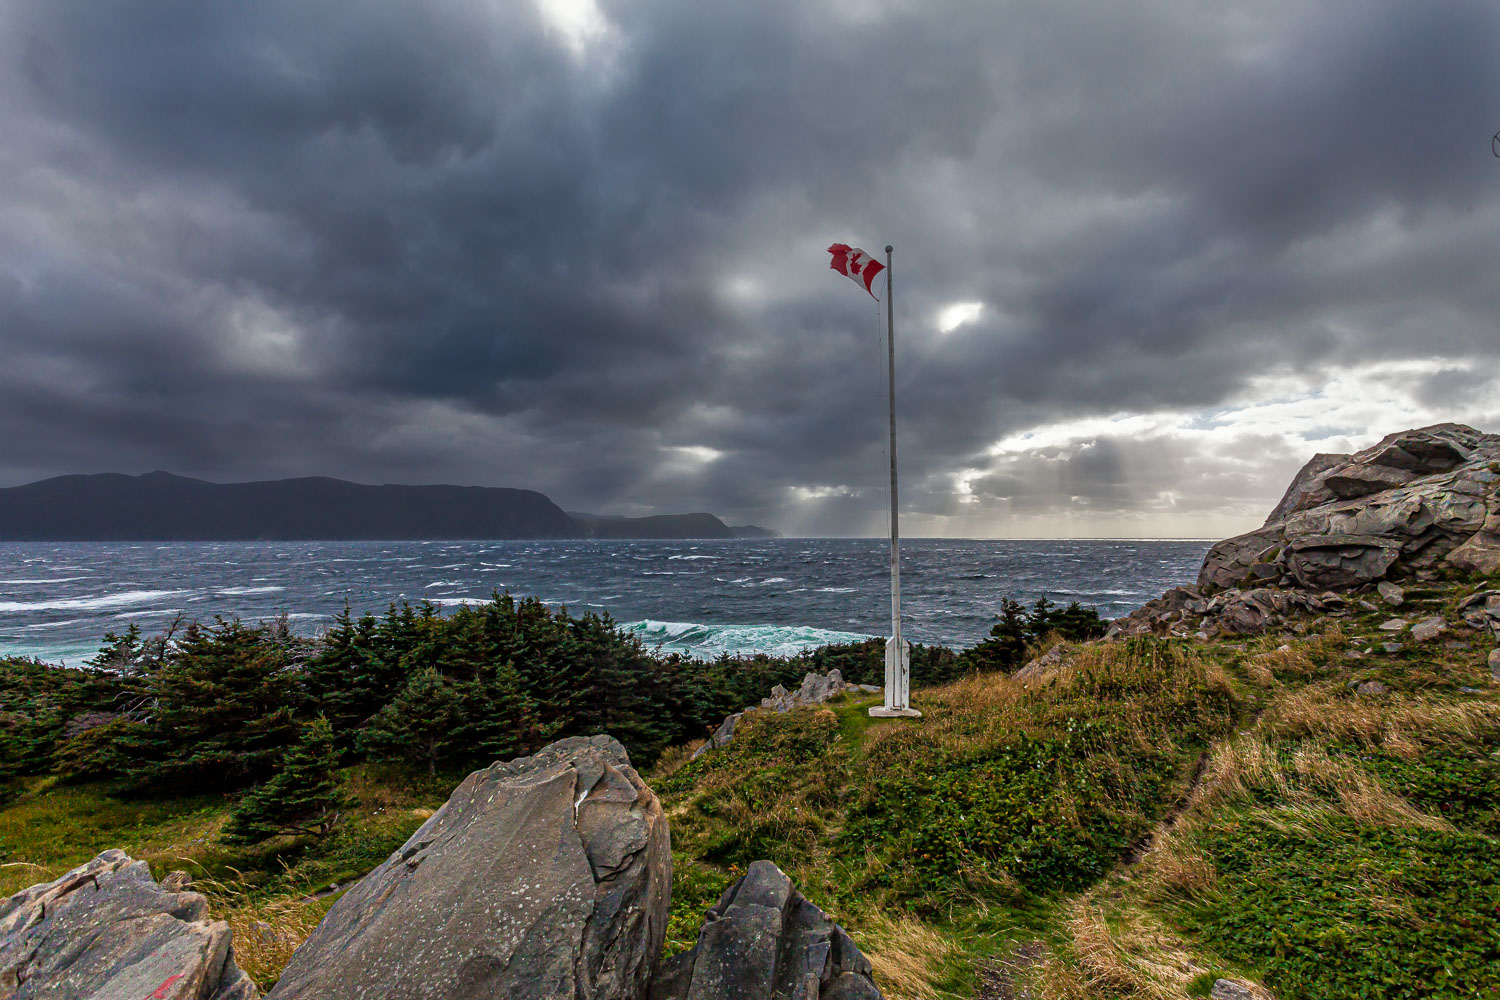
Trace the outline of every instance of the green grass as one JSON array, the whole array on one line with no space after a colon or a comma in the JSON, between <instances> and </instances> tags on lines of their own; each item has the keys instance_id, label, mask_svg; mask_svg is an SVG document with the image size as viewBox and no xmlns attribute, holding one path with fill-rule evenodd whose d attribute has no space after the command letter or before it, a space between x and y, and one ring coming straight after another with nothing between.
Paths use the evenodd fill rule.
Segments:
<instances>
[{"instance_id":1,"label":"green grass","mask_svg":"<svg viewBox=\"0 0 1500 1000\"><path fill-rule=\"evenodd\" d=\"M1470 998L1500 993L1500 843L1486 836L1462 832L1371 827L1337 814L1306 826L1294 821L1280 830L1273 815L1226 816L1204 832L1198 846L1211 857L1219 873L1219 888L1204 899L1176 911L1178 927L1229 959L1260 970L1267 985L1281 996L1305 998Z\"/></svg>"}]
</instances>

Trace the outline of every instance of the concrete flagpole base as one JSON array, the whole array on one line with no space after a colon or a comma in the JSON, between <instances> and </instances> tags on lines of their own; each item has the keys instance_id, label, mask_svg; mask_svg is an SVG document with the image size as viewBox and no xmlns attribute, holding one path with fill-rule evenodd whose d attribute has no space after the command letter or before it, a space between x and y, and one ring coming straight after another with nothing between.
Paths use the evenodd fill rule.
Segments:
<instances>
[{"instance_id":1,"label":"concrete flagpole base","mask_svg":"<svg viewBox=\"0 0 1500 1000\"><path fill-rule=\"evenodd\" d=\"M872 707L868 710L870 717L885 718L920 718L921 712L909 707L910 668L910 643L900 638L898 630L897 636L886 641L884 703L882 707Z\"/></svg>"}]
</instances>

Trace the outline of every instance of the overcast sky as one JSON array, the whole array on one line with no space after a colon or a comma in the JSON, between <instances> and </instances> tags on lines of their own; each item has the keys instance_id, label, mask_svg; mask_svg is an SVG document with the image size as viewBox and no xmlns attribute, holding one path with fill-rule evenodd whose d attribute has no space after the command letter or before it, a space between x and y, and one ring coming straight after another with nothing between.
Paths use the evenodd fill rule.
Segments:
<instances>
[{"instance_id":1,"label":"overcast sky","mask_svg":"<svg viewBox=\"0 0 1500 1000\"><path fill-rule=\"evenodd\" d=\"M1224 536L1259 524L1299 465L1315 452L1354 450L1395 429L1453 419L1500 431L1500 166L1489 145L1500 124L1500 4L1475 2L988 2L765 0L413 0L406 2L7 0L0 20L0 486L71 472L166 470L223 481L324 474L366 482L446 482L538 488L568 509L633 514L701 509L799 534L881 534L886 520L881 308L828 266L827 244L894 245L903 526L906 534Z\"/></svg>"}]
</instances>

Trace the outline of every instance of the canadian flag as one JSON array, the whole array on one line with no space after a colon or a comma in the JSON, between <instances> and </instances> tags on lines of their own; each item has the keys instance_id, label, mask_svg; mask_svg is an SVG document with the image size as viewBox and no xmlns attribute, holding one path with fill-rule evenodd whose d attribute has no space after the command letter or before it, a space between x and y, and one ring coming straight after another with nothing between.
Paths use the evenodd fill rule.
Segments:
<instances>
[{"instance_id":1,"label":"canadian flag","mask_svg":"<svg viewBox=\"0 0 1500 1000\"><path fill-rule=\"evenodd\" d=\"M827 248L832 256L830 267L858 283L873 297L878 298L873 291L873 282L876 276L885 269L885 265L874 259L864 251L841 243L836 243Z\"/></svg>"}]
</instances>

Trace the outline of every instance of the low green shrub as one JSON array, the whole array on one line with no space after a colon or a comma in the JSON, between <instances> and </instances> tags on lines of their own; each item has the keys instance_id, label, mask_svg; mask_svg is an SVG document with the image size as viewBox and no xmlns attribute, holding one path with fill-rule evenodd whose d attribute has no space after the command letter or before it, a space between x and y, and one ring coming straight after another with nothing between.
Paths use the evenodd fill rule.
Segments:
<instances>
[{"instance_id":1,"label":"low green shrub","mask_svg":"<svg viewBox=\"0 0 1500 1000\"><path fill-rule=\"evenodd\" d=\"M1361 825L1336 813L1315 824L1275 823L1269 818L1229 818L1206 831L1197 845L1218 871L1217 889L1177 909L1178 924L1225 958L1259 969L1267 986L1280 996L1310 1000L1356 998L1455 1000L1498 995L1500 984L1500 843L1481 834Z\"/></svg>"}]
</instances>

